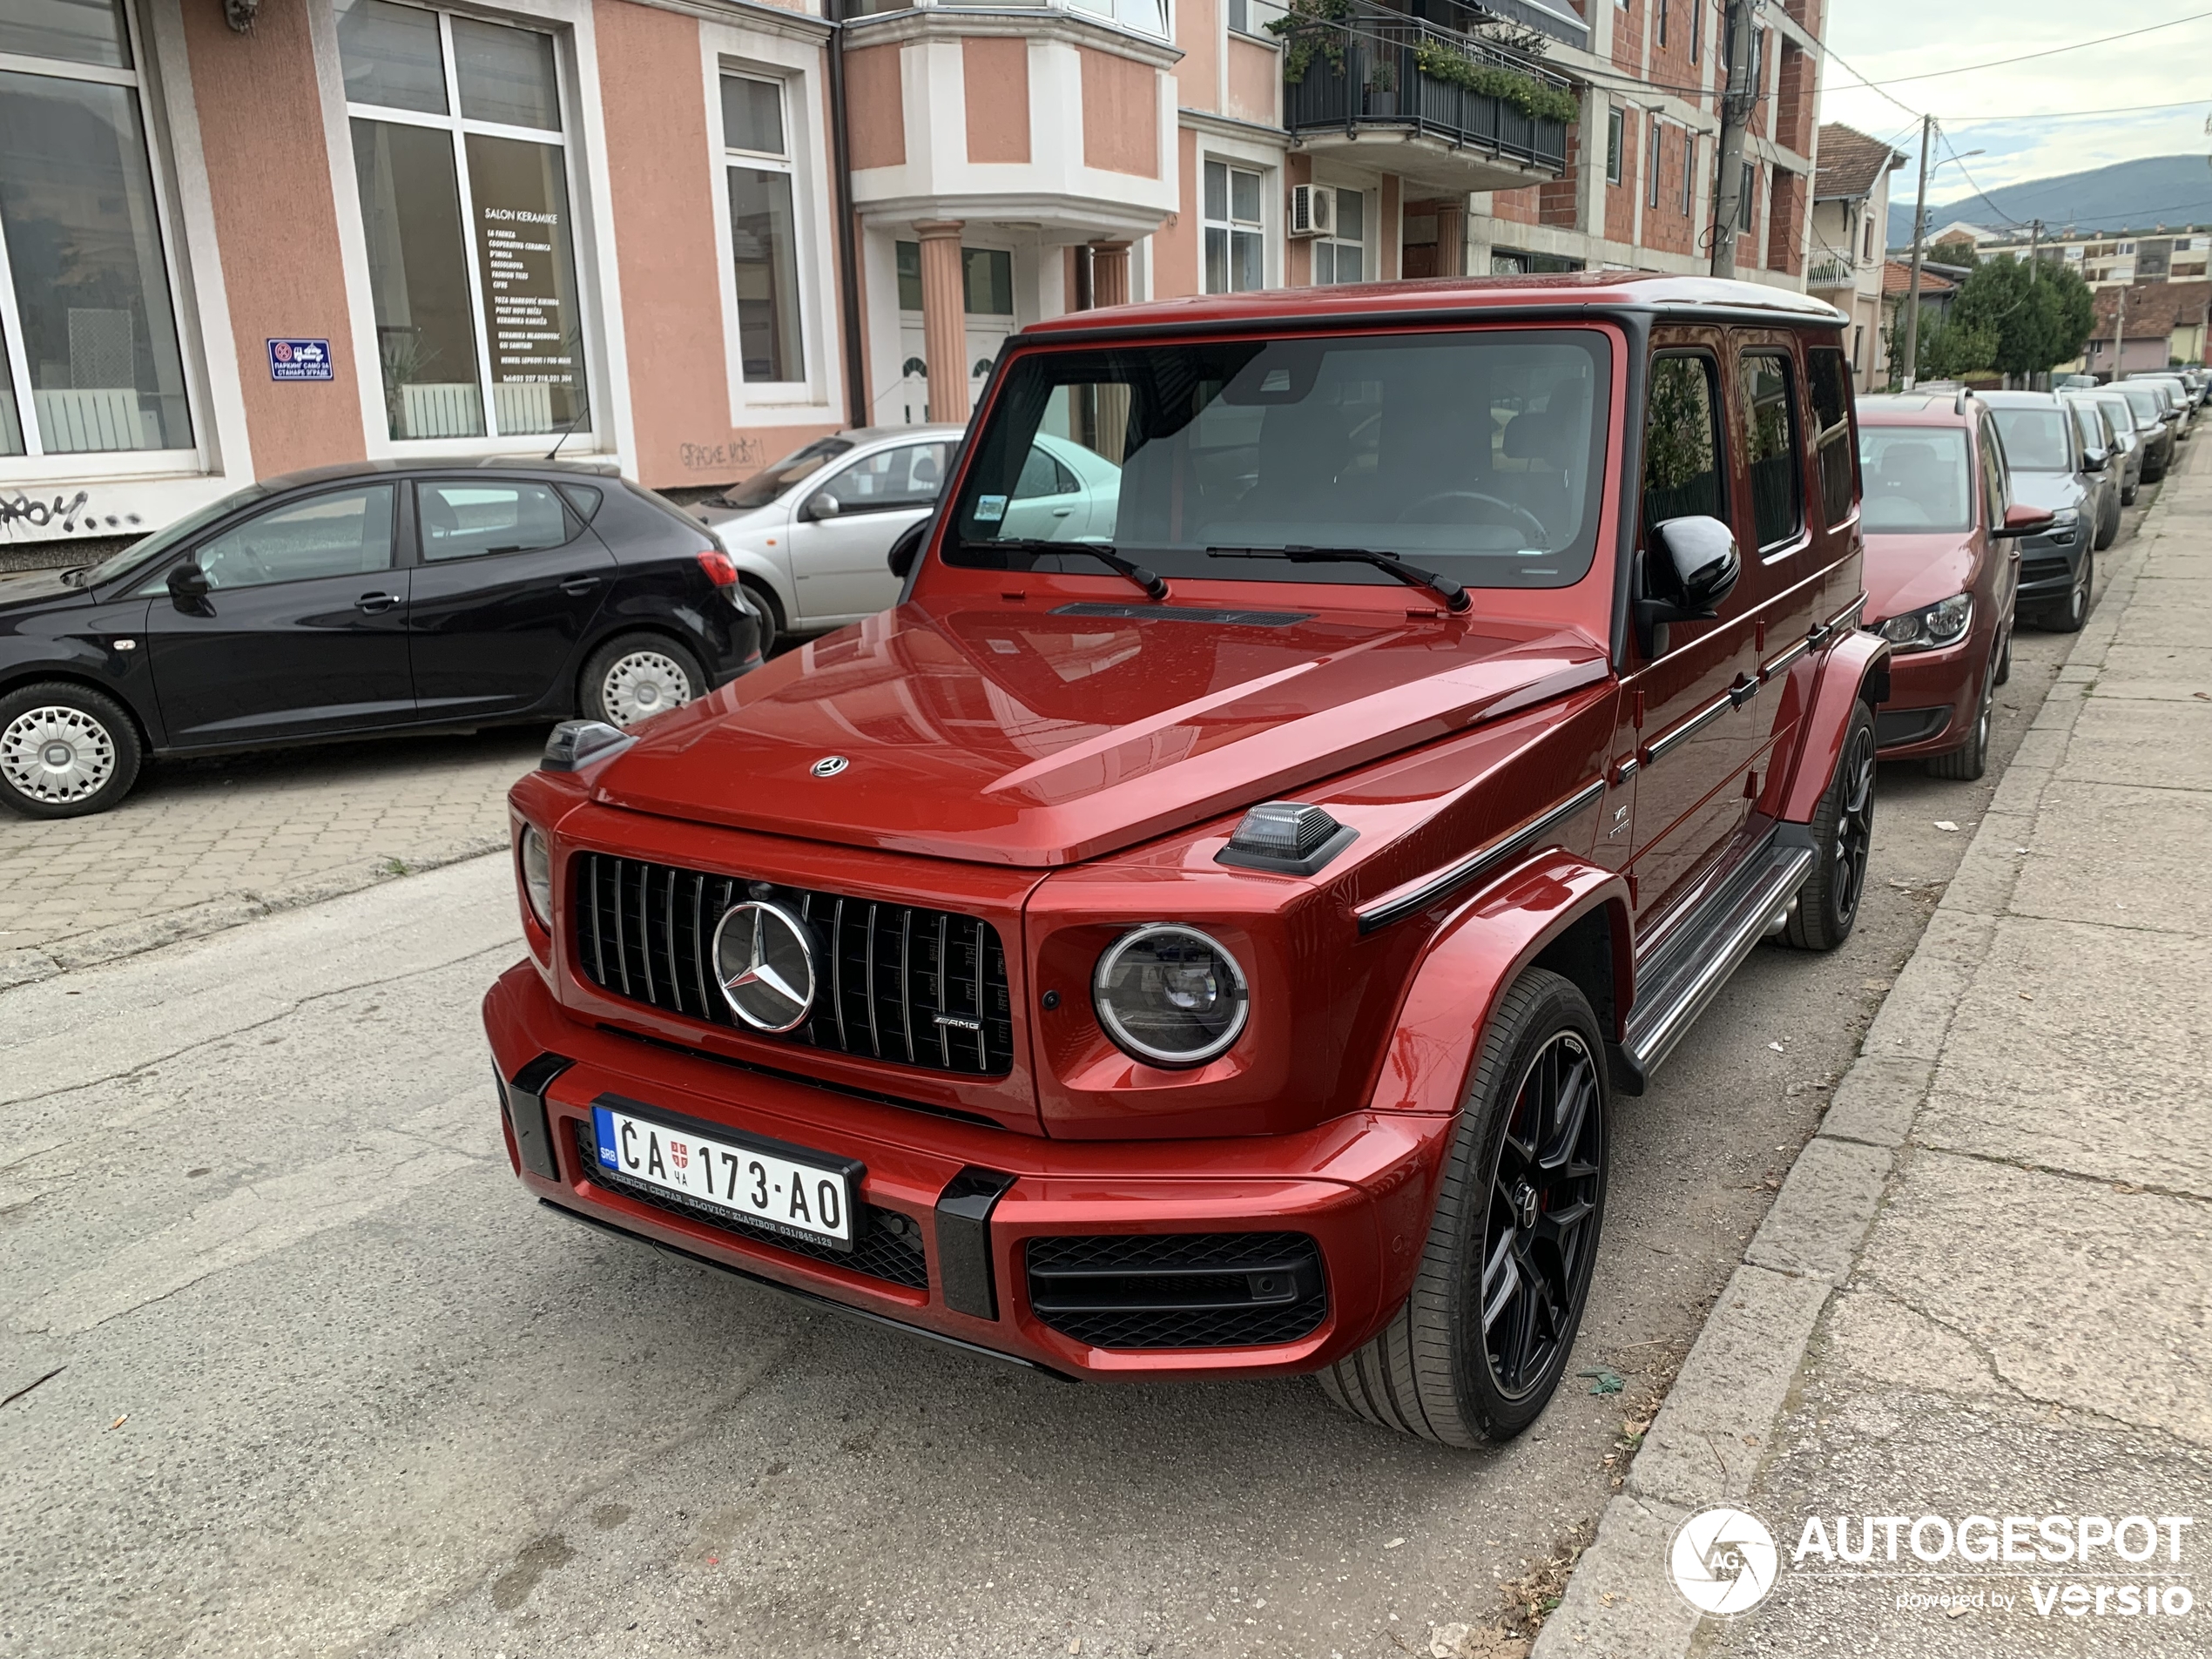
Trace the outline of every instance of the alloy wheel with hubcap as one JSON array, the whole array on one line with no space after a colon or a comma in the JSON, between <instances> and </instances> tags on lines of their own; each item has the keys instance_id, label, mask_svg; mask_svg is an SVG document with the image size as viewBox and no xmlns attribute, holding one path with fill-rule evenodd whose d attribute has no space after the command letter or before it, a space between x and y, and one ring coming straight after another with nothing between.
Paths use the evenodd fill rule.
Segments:
<instances>
[{"instance_id":1,"label":"alloy wheel with hubcap","mask_svg":"<svg viewBox=\"0 0 2212 1659\"><path fill-rule=\"evenodd\" d=\"M142 752L136 727L124 709L105 694L73 683L49 682L21 688L0 698L0 802L29 817L70 817L103 811L122 799L135 782Z\"/></svg>"},{"instance_id":2,"label":"alloy wheel with hubcap","mask_svg":"<svg viewBox=\"0 0 2212 1659\"><path fill-rule=\"evenodd\" d=\"M657 634L636 633L612 639L594 652L583 668L580 687L583 714L624 728L692 701L709 688L694 654L672 640Z\"/></svg>"}]
</instances>

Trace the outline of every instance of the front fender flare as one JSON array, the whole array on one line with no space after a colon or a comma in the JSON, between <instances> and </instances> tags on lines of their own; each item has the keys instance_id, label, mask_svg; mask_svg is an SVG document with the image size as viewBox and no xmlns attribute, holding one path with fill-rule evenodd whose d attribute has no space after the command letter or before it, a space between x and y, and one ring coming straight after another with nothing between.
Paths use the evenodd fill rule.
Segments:
<instances>
[{"instance_id":1,"label":"front fender flare","mask_svg":"<svg viewBox=\"0 0 2212 1659\"><path fill-rule=\"evenodd\" d=\"M1610 989L1597 1014L1609 1046L1619 1039L1622 1014L1632 1001L1633 952L1629 897L1625 876L1555 849L1530 860L1474 895L1440 927L1417 966L1399 1008L1368 1104L1374 1112L1453 1116L1460 1111L1480 1048L1499 999L1527 968L1594 914L1606 915L1610 951L1604 967ZM1406 1293L1420 1256L1417 1242L1426 1236L1451 1137L1448 1134L1424 1137L1435 1150L1414 1179L1399 1179L1374 1195L1381 1237L1415 1244L1410 1251L1392 1250L1387 1258L1396 1283L1386 1287L1382 1305L1394 1308Z\"/></svg>"},{"instance_id":2,"label":"front fender flare","mask_svg":"<svg viewBox=\"0 0 2212 1659\"><path fill-rule=\"evenodd\" d=\"M1818 658L1791 774L1782 793L1777 815L1783 822L1810 823L1835 771L1854 708L1863 695L1871 705L1886 701L1891 646L1877 635L1856 629Z\"/></svg>"}]
</instances>

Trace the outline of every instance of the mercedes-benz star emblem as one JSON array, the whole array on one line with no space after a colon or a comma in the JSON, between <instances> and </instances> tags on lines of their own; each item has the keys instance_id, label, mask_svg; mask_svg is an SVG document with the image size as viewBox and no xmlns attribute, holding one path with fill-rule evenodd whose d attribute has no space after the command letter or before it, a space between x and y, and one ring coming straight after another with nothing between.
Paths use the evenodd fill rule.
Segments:
<instances>
[{"instance_id":1,"label":"mercedes-benz star emblem","mask_svg":"<svg viewBox=\"0 0 2212 1659\"><path fill-rule=\"evenodd\" d=\"M851 763L846 756L832 754L822 758L814 762L810 768L811 774L817 779L826 779L838 775L846 769Z\"/></svg>"},{"instance_id":2,"label":"mercedes-benz star emblem","mask_svg":"<svg viewBox=\"0 0 2212 1659\"><path fill-rule=\"evenodd\" d=\"M770 1033L788 1032L805 1022L813 1008L816 992L814 947L810 929L803 921L773 903L754 901L735 905L723 915L711 944L717 979L725 999L740 1021L759 1030Z\"/></svg>"}]
</instances>

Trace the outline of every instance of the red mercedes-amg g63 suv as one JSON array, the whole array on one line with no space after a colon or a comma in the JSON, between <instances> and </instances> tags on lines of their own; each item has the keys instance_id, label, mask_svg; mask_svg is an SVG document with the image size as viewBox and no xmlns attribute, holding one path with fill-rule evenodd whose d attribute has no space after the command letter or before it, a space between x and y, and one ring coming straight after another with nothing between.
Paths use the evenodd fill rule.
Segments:
<instances>
[{"instance_id":1,"label":"red mercedes-amg g63 suv","mask_svg":"<svg viewBox=\"0 0 2212 1659\"><path fill-rule=\"evenodd\" d=\"M1091 1379L1316 1372L1335 1399L1378 1421L1453 1445L1512 1435L1535 1419L1562 1373L1588 1291L1606 1198L1611 1096L1636 1091L1762 936L1825 949L1851 931L1865 879L1885 644L1862 629L1857 447L1839 314L1799 295L1733 282L1607 275L1272 292L1072 314L1024 329L1003 354L933 518L894 550L901 603L630 732L571 724L510 797L528 959L496 981L483 1006L516 1172L550 1206L673 1251L1021 1363ZM1117 472L1117 500L1056 516L1057 470L1040 433L1083 445Z\"/></svg>"}]
</instances>

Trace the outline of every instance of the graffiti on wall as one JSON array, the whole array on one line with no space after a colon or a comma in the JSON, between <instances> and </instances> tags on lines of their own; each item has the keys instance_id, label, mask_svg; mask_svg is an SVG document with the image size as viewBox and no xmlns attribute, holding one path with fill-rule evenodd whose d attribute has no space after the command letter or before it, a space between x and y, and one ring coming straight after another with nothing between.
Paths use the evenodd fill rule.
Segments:
<instances>
[{"instance_id":1,"label":"graffiti on wall","mask_svg":"<svg viewBox=\"0 0 2212 1659\"><path fill-rule=\"evenodd\" d=\"M71 496L57 493L51 500L35 498L19 492L12 496L0 495L0 527L11 540L37 539L57 532L64 535L132 531L142 524L138 513L102 515L91 509L90 492L80 489Z\"/></svg>"},{"instance_id":2,"label":"graffiti on wall","mask_svg":"<svg viewBox=\"0 0 2212 1659\"><path fill-rule=\"evenodd\" d=\"M683 443L679 446L681 463L687 470L721 472L757 470L767 463L765 449L758 438L740 435L726 442L711 444Z\"/></svg>"}]
</instances>

